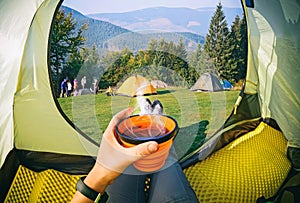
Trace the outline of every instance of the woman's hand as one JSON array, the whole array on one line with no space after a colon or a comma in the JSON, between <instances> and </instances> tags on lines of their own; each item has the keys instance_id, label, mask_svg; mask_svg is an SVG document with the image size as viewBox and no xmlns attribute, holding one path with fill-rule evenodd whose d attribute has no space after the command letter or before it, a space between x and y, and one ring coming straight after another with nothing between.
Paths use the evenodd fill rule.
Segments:
<instances>
[{"instance_id":1,"label":"woman's hand","mask_svg":"<svg viewBox=\"0 0 300 203\"><path fill-rule=\"evenodd\" d=\"M116 124L123 118L127 117L134 111L131 107L120 112L114 116L103 135L97 159L97 163L103 166L108 169L117 173L122 173L129 165L138 160L157 151L158 145L156 142L152 141L137 145L133 147L129 148L124 148L118 141L115 136L115 132Z\"/></svg>"},{"instance_id":2,"label":"woman's hand","mask_svg":"<svg viewBox=\"0 0 300 203\"><path fill-rule=\"evenodd\" d=\"M140 144L130 148L125 148L120 144L115 136L115 132L116 124L123 118L127 117L134 111L131 107L120 112L113 117L103 135L98 153L97 160L94 166L87 176L84 181L87 186L100 193L104 193L106 187L110 184L130 165L136 161L144 157L156 152L158 149L158 145L156 142L152 141ZM90 200L85 197L77 191L72 201L73 202L90 202Z\"/></svg>"}]
</instances>

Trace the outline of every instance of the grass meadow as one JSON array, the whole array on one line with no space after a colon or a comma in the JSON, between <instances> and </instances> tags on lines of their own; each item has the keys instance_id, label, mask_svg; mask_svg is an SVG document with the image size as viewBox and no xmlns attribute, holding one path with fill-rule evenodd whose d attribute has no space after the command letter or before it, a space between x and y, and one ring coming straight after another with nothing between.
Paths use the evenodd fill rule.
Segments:
<instances>
[{"instance_id":1,"label":"grass meadow","mask_svg":"<svg viewBox=\"0 0 300 203\"><path fill-rule=\"evenodd\" d=\"M183 155L194 145L200 145L214 132L220 128L233 109L234 104L239 94L239 91L202 92L193 92L187 89L177 88L169 88L167 89L157 89L157 94L146 96L152 101L157 99L160 100L164 107L164 114L174 117L178 122L180 129L175 141L175 147L177 146L178 153ZM102 135L113 115L123 109L124 109L130 106L135 108L134 114L138 114L139 110L136 99L135 97L115 96L108 96L104 93L99 93L96 95L83 95L74 97L62 98L58 99L60 106L66 115L75 125L78 128L97 142L100 142Z\"/></svg>"}]
</instances>

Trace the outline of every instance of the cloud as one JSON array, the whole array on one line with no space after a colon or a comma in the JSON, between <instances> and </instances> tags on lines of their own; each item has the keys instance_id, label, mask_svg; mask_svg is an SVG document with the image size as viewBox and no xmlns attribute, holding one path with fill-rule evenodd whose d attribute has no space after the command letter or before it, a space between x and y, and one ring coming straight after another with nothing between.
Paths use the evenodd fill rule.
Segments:
<instances>
[{"instance_id":1,"label":"cloud","mask_svg":"<svg viewBox=\"0 0 300 203\"><path fill-rule=\"evenodd\" d=\"M136 31L143 30L156 30L168 32L176 31L179 32L189 32L191 31L182 26L178 25L175 24L170 21L170 19L166 18L154 18L156 19L152 19L146 22L138 22L126 25L125 28Z\"/></svg>"},{"instance_id":2,"label":"cloud","mask_svg":"<svg viewBox=\"0 0 300 203\"><path fill-rule=\"evenodd\" d=\"M187 27L198 26L202 25L201 24L200 22L196 21L189 21Z\"/></svg>"}]
</instances>

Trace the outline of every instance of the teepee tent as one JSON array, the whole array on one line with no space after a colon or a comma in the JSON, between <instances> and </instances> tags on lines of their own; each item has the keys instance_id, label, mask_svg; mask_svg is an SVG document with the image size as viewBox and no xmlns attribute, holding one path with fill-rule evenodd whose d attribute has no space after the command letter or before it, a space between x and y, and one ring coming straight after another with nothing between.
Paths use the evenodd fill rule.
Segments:
<instances>
[{"instance_id":1,"label":"teepee tent","mask_svg":"<svg viewBox=\"0 0 300 203\"><path fill-rule=\"evenodd\" d=\"M280 0L269 1L265 0L242 0L247 20L248 32L248 65L246 83L231 115L220 130L200 147L180 160L187 176L200 201L205 202L253 202L261 196L268 197L274 195L294 166L293 157L289 160L286 156L286 147L300 151L300 93L299 86L300 42L299 1L295 0L284 1ZM0 109L0 202L50 202L68 202L75 191L74 186L80 175L85 174L91 169L99 146L78 130L61 112L57 105L51 90L47 60L49 35L52 19L61 2L57 0L1 0L0 7ZM56 180L63 187L57 187Z\"/></svg>"},{"instance_id":2,"label":"teepee tent","mask_svg":"<svg viewBox=\"0 0 300 203\"><path fill-rule=\"evenodd\" d=\"M205 73L200 76L200 77L196 82L190 89L190 90L195 91L207 91L211 92L224 90L218 78L215 74L211 73Z\"/></svg>"},{"instance_id":3,"label":"teepee tent","mask_svg":"<svg viewBox=\"0 0 300 203\"><path fill-rule=\"evenodd\" d=\"M130 97L155 94L157 93L155 89L152 85L145 77L139 75L135 75L126 79L117 91L117 94L120 95L130 96Z\"/></svg>"}]
</instances>

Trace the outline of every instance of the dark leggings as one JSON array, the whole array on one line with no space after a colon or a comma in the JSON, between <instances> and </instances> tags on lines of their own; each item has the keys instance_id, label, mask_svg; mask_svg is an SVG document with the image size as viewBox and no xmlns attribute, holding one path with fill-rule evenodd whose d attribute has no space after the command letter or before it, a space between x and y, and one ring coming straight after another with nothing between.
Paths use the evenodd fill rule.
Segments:
<instances>
[{"instance_id":1,"label":"dark leggings","mask_svg":"<svg viewBox=\"0 0 300 203\"><path fill-rule=\"evenodd\" d=\"M109 196L108 202L117 203L142 203L146 202L155 203L197 203L198 201L196 196L192 188L187 180L185 175L182 170L178 162L177 162L163 170L156 172L152 174L138 175L133 175L123 174L116 179L114 183L107 188L107 192ZM145 184L148 178L150 178L150 182L148 192L145 192L145 188L149 184Z\"/></svg>"}]
</instances>

